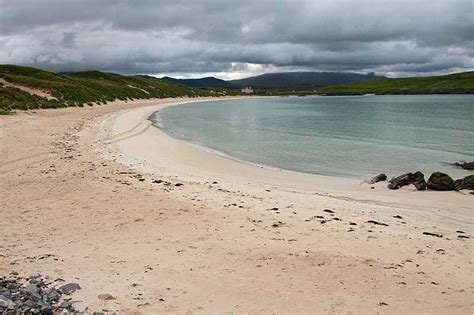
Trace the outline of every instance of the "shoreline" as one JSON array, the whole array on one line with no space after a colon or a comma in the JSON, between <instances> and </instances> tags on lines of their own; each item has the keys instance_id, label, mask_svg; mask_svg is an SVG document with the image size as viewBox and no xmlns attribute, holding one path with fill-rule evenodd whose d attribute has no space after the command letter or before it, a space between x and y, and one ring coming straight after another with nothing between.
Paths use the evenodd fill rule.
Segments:
<instances>
[{"instance_id":1,"label":"shoreline","mask_svg":"<svg viewBox=\"0 0 474 315\"><path fill-rule=\"evenodd\" d=\"M159 129L168 136L178 141L194 146L199 149L215 155L241 163L250 165L261 168L274 169L272 170L299 174L321 176L332 178L336 178L354 180L360 181L361 184L368 183L370 179L379 174L379 172L368 173L363 176L355 176L332 174L328 174L296 170L288 169L258 162L254 162L234 156L230 153L226 153L217 149L212 148L193 140L176 137L164 130L161 121L162 117L158 114L165 108L161 108L161 109L151 114L147 119L151 121L152 126ZM457 176L460 178L470 175L468 170L461 171L459 166L455 166L456 163L444 162L440 163L447 165L461 173L461 176ZM395 177L401 175L400 173L394 174L387 173L389 179L390 176ZM445 172L456 180L456 178L449 171L443 170L441 172ZM158 120L156 123L150 118L156 114ZM181 105L185 105L189 103L179 104ZM459 160L459 162L464 162L463 160ZM216 101L222 101L221 99ZM383 182L387 184L387 181Z\"/></svg>"},{"instance_id":2,"label":"shoreline","mask_svg":"<svg viewBox=\"0 0 474 315\"><path fill-rule=\"evenodd\" d=\"M155 108L198 99L159 99L150 101L121 102L100 106L46 110L0 117L0 144L3 163L0 167L0 215L0 276L15 272L25 277L38 272L50 278L80 283L81 288L72 297L78 310L88 312L116 312L124 314L189 313L362 313L366 314L433 313L470 314L473 309L472 275L473 227L471 198L451 192L415 192L408 189L386 193L386 187L358 185L324 178L254 167L217 156L170 137L147 123L147 113ZM104 301L97 296L110 293L114 299Z\"/></svg>"},{"instance_id":3,"label":"shoreline","mask_svg":"<svg viewBox=\"0 0 474 315\"><path fill-rule=\"evenodd\" d=\"M394 191L387 190L385 181L370 185L357 178L334 176L299 172L251 162L239 159L226 154L185 140L174 138L161 129L154 127L149 117L167 107L195 103L193 102L172 102L165 104L138 109L139 115L133 110L116 114L114 118L117 122L113 126L118 129L112 132L124 133L128 134L132 123L134 129L140 125L144 132L139 132L136 136L132 133L126 140L115 139L122 144L113 149L116 153L124 155L132 160L123 163L136 164L148 172L165 169L172 174L179 174L184 180L195 181L210 177L241 184L248 182L259 183L260 185L277 186L289 191L294 190L299 193L313 193L368 203L391 206L404 207L413 207L423 209L435 209L454 210L461 209L468 212L471 208L470 204L472 197L466 192L417 191L411 186ZM172 153L168 155L165 151L159 151L146 145L151 143L158 145L165 145ZM177 152L187 157L181 159L175 156ZM112 137L109 133L106 137Z\"/></svg>"}]
</instances>

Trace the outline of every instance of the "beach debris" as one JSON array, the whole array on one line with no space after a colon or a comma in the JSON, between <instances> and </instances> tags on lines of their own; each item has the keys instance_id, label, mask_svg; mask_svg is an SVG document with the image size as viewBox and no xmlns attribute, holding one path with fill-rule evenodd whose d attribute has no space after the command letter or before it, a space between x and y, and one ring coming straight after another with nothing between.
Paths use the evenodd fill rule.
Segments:
<instances>
[{"instance_id":1,"label":"beach debris","mask_svg":"<svg viewBox=\"0 0 474 315\"><path fill-rule=\"evenodd\" d=\"M115 300L115 297L110 294L106 293L104 294L100 294L98 295L98 299L103 300Z\"/></svg>"},{"instance_id":2,"label":"beach debris","mask_svg":"<svg viewBox=\"0 0 474 315\"><path fill-rule=\"evenodd\" d=\"M471 237L464 235L458 235L457 238L462 239L468 239Z\"/></svg>"},{"instance_id":3,"label":"beach debris","mask_svg":"<svg viewBox=\"0 0 474 315\"><path fill-rule=\"evenodd\" d=\"M282 225L286 224L280 221L277 222L272 224L272 227L276 228L279 227L284 226Z\"/></svg>"},{"instance_id":4,"label":"beach debris","mask_svg":"<svg viewBox=\"0 0 474 315\"><path fill-rule=\"evenodd\" d=\"M456 190L457 191L466 189L467 190L474 190L474 175L470 175L460 179L458 179L454 181L454 190Z\"/></svg>"},{"instance_id":5,"label":"beach debris","mask_svg":"<svg viewBox=\"0 0 474 315\"><path fill-rule=\"evenodd\" d=\"M64 294L69 295L75 292L76 291L81 289L79 285L80 284L74 283L69 283L64 285L60 287L59 286L59 291Z\"/></svg>"},{"instance_id":6,"label":"beach debris","mask_svg":"<svg viewBox=\"0 0 474 315\"><path fill-rule=\"evenodd\" d=\"M333 214L336 213L332 210L328 209L325 209L322 211Z\"/></svg>"},{"instance_id":7,"label":"beach debris","mask_svg":"<svg viewBox=\"0 0 474 315\"><path fill-rule=\"evenodd\" d=\"M466 170L474 170L474 160L473 162L469 162L462 161L454 163L454 165L462 168Z\"/></svg>"},{"instance_id":8,"label":"beach debris","mask_svg":"<svg viewBox=\"0 0 474 315\"><path fill-rule=\"evenodd\" d=\"M388 306L388 304L384 302L380 302L379 301L378 306Z\"/></svg>"},{"instance_id":9,"label":"beach debris","mask_svg":"<svg viewBox=\"0 0 474 315\"><path fill-rule=\"evenodd\" d=\"M423 232L424 235L433 236L440 238L444 237L443 236L442 234L429 232Z\"/></svg>"},{"instance_id":10,"label":"beach debris","mask_svg":"<svg viewBox=\"0 0 474 315\"><path fill-rule=\"evenodd\" d=\"M370 184L374 184L381 181L386 181L387 179L387 178L386 174L382 173L378 175L377 175L370 180L369 182Z\"/></svg>"},{"instance_id":11,"label":"beach debris","mask_svg":"<svg viewBox=\"0 0 474 315\"><path fill-rule=\"evenodd\" d=\"M452 178L448 175L444 173L440 172L433 172L429 178L427 183L427 187L432 190L445 191L453 190L454 188L454 182Z\"/></svg>"},{"instance_id":12,"label":"beach debris","mask_svg":"<svg viewBox=\"0 0 474 315\"><path fill-rule=\"evenodd\" d=\"M152 183L154 183L159 184L163 182L163 180L159 179L157 180L153 180Z\"/></svg>"},{"instance_id":13,"label":"beach debris","mask_svg":"<svg viewBox=\"0 0 474 315\"><path fill-rule=\"evenodd\" d=\"M389 226L388 224L380 222L374 220L370 220L365 223L368 223L376 225L385 226Z\"/></svg>"},{"instance_id":14,"label":"beach debris","mask_svg":"<svg viewBox=\"0 0 474 315\"><path fill-rule=\"evenodd\" d=\"M179 187L184 185L181 183L177 183L173 186L178 187Z\"/></svg>"},{"instance_id":15,"label":"beach debris","mask_svg":"<svg viewBox=\"0 0 474 315\"><path fill-rule=\"evenodd\" d=\"M403 219L400 215L397 215L393 216L393 218L399 219Z\"/></svg>"},{"instance_id":16,"label":"beach debris","mask_svg":"<svg viewBox=\"0 0 474 315\"><path fill-rule=\"evenodd\" d=\"M278 207L275 207L267 209L269 211L277 211L280 209Z\"/></svg>"},{"instance_id":17,"label":"beach debris","mask_svg":"<svg viewBox=\"0 0 474 315\"><path fill-rule=\"evenodd\" d=\"M457 230L456 233L463 234L465 234L465 232L461 230Z\"/></svg>"},{"instance_id":18,"label":"beach debris","mask_svg":"<svg viewBox=\"0 0 474 315\"><path fill-rule=\"evenodd\" d=\"M69 283L56 290L54 283L56 280L50 283L45 281L39 273L26 278L20 277L17 272L12 272L7 276L0 276L0 314L52 314L73 313L77 312L72 305L77 301L72 301L70 297L63 297L64 294L71 294L80 288L77 283Z\"/></svg>"},{"instance_id":19,"label":"beach debris","mask_svg":"<svg viewBox=\"0 0 474 315\"><path fill-rule=\"evenodd\" d=\"M408 185L413 184L416 188L418 190L425 190L426 188L426 184L423 173L419 171L418 171L414 173L406 173L399 176L391 179L387 187L392 190L395 190Z\"/></svg>"}]
</instances>

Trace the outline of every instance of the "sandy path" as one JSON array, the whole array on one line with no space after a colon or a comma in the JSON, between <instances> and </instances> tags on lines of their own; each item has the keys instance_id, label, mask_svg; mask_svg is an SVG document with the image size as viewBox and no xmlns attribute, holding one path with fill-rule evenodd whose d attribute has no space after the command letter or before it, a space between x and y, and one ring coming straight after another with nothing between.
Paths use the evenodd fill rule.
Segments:
<instances>
[{"instance_id":1,"label":"sandy path","mask_svg":"<svg viewBox=\"0 0 474 315\"><path fill-rule=\"evenodd\" d=\"M117 104L78 109L47 110L0 118L0 143L1 149L0 186L0 274L14 270L24 274L34 272L79 282L83 289L73 296L79 309L185 313L233 312L242 313L272 312L283 313L473 313L472 239L457 239L459 229L472 236L472 220L469 196L446 195L439 200L454 198L456 206L445 200L441 211L436 210L431 203L413 198L418 211L409 211L411 202L382 192L375 198L366 195L366 201L360 200L363 188L349 191L350 198L344 198L341 191L329 185L328 196L307 191L306 187L279 187L282 181L253 175L254 182L242 183L239 176L222 174L219 167L203 172L209 166L193 167L196 156L177 154L171 159L165 154L147 161L132 145L155 134L163 151L169 153L167 145L180 151L189 146L168 138L155 129L143 126L143 118L150 110L144 103L138 111L116 113L133 105ZM111 293L116 300L101 301L96 296L102 293ZM443 233L443 238L422 235L423 230ZM389 226L372 225L367 220L376 220ZM400 196L412 196L413 192L403 191ZM151 183L159 179L171 184Z\"/></svg>"}]
</instances>

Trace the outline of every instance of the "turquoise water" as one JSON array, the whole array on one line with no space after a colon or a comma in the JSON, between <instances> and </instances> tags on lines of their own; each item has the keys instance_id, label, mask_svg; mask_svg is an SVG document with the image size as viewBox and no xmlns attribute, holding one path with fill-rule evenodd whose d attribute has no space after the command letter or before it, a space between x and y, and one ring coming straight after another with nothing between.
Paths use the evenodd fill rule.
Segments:
<instances>
[{"instance_id":1,"label":"turquoise water","mask_svg":"<svg viewBox=\"0 0 474 315\"><path fill-rule=\"evenodd\" d=\"M434 171L444 171L456 177L465 176L473 173L448 165L454 161L474 161L474 95L417 95L411 96L284 97L206 102L169 107L151 117L165 132L176 138L190 141L246 161L302 172L351 177L366 178L373 174L384 172L391 176L410 171L420 170L427 176Z\"/></svg>"}]
</instances>

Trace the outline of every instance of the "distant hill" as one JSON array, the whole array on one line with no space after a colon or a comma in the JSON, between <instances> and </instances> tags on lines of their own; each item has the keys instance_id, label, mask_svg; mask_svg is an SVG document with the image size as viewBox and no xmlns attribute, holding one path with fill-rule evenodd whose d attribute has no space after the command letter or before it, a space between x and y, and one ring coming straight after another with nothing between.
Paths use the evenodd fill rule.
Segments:
<instances>
[{"instance_id":1,"label":"distant hill","mask_svg":"<svg viewBox=\"0 0 474 315\"><path fill-rule=\"evenodd\" d=\"M186 85L184 86L199 88L236 88L236 86L226 81L213 77L209 77L193 79L178 79L165 76L161 80L177 84Z\"/></svg>"},{"instance_id":2,"label":"distant hill","mask_svg":"<svg viewBox=\"0 0 474 315\"><path fill-rule=\"evenodd\" d=\"M157 79L152 80L135 76L125 76L97 71L91 71L62 74L58 74L29 67L24 67L12 65L0 65L0 113L14 109L54 108L61 107L103 104L110 101L189 96L203 96L218 95L205 90L191 88Z\"/></svg>"},{"instance_id":3,"label":"distant hill","mask_svg":"<svg viewBox=\"0 0 474 315\"><path fill-rule=\"evenodd\" d=\"M454 74L438 76L405 78L385 79L374 81L359 82L351 84L329 86L318 89L318 94L338 95L383 94L460 94L464 93L469 94L474 93L474 72L463 72Z\"/></svg>"},{"instance_id":4,"label":"distant hill","mask_svg":"<svg viewBox=\"0 0 474 315\"><path fill-rule=\"evenodd\" d=\"M289 72L285 73L271 73L243 79L227 81L238 86L247 86L269 88L279 88L302 87L318 87L331 85L351 83L363 81L367 81L383 79L385 77L378 76L371 74L343 73L329 72Z\"/></svg>"}]
</instances>

